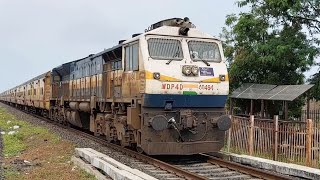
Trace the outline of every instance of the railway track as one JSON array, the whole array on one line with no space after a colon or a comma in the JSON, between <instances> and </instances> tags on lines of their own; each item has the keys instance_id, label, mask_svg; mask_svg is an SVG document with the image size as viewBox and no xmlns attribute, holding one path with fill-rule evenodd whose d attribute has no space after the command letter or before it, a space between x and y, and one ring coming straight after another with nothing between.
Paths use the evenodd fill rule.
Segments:
<instances>
[{"instance_id":1,"label":"railway track","mask_svg":"<svg viewBox=\"0 0 320 180\"><path fill-rule=\"evenodd\" d=\"M269 172L228 161L223 160L218 158L203 154L199 154L194 156L190 156L186 158L185 156L163 156L153 157L144 155L132 150L125 148L115 144L110 143L103 139L92 135L74 128L69 127L40 116L33 114L27 113L35 117L48 122L69 130L78 135L91 140L95 142L113 149L124 154L124 156L129 156L138 159L132 163L135 164L143 164L144 168L150 172L157 174L159 179L168 179L172 180L187 179L197 180L212 179L281 179L292 179L292 177L280 175L270 172Z\"/></svg>"}]
</instances>

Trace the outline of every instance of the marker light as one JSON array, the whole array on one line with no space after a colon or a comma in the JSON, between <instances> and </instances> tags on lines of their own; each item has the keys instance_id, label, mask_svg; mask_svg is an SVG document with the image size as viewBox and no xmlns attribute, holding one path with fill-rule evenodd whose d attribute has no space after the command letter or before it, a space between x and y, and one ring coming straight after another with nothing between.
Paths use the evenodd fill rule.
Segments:
<instances>
[{"instance_id":1,"label":"marker light","mask_svg":"<svg viewBox=\"0 0 320 180\"><path fill-rule=\"evenodd\" d=\"M155 72L154 74L153 72L153 78L157 80L161 79L160 78L160 73L159 72Z\"/></svg>"},{"instance_id":2,"label":"marker light","mask_svg":"<svg viewBox=\"0 0 320 180\"><path fill-rule=\"evenodd\" d=\"M225 75L219 75L220 82L221 81L225 81Z\"/></svg>"}]
</instances>

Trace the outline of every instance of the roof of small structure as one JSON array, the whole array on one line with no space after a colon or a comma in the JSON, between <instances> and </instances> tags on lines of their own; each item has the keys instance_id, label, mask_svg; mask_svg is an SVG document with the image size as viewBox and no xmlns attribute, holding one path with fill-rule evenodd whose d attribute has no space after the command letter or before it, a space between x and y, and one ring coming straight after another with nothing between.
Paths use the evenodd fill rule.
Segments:
<instances>
[{"instance_id":1,"label":"roof of small structure","mask_svg":"<svg viewBox=\"0 0 320 180\"><path fill-rule=\"evenodd\" d=\"M233 98L240 99L269 100L294 101L292 100L294 100L307 91L314 86L312 84L304 85L278 85L262 84L258 84L246 83L234 91L232 93L230 97Z\"/></svg>"}]
</instances>

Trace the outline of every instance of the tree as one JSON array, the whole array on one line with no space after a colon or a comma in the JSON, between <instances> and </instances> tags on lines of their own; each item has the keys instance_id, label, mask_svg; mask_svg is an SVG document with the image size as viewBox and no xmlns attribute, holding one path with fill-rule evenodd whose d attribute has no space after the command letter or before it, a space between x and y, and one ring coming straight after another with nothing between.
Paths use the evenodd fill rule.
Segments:
<instances>
[{"instance_id":1,"label":"tree","mask_svg":"<svg viewBox=\"0 0 320 180\"><path fill-rule=\"evenodd\" d=\"M314 86L311 90L311 98L313 98L317 101L319 101L320 99L320 73L319 71L313 75L309 80L310 84L314 84ZM320 64L320 63L318 64L319 66ZM319 69L320 71L320 68Z\"/></svg>"},{"instance_id":2,"label":"tree","mask_svg":"<svg viewBox=\"0 0 320 180\"><path fill-rule=\"evenodd\" d=\"M229 74L231 87L231 91L238 87L244 83L251 83L274 84L280 85L285 84L304 84L304 77L303 73L309 69L314 63L315 58L319 55L319 40L314 36L320 32L319 9L319 2L310 0L306 1L282 0L242 0L237 2L240 7L246 6L251 8L249 12L239 14L227 15L226 22L227 27L223 29L222 37L226 40L224 45L225 55L230 64ZM289 105L292 112L296 111L303 105L303 99Z\"/></svg>"}]
</instances>

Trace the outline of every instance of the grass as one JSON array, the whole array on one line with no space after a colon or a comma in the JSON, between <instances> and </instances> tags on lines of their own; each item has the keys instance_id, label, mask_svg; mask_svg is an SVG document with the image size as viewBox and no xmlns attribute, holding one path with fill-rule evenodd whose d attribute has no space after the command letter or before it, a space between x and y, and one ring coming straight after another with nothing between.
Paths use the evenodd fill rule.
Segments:
<instances>
[{"instance_id":1,"label":"grass","mask_svg":"<svg viewBox=\"0 0 320 180\"><path fill-rule=\"evenodd\" d=\"M39 127L34 126L24 121L19 120L14 116L6 112L4 109L0 108L0 125L1 131L6 133L6 134L2 135L3 139L4 149L3 148L3 153L5 157L11 157L19 155L22 152L26 149L26 140L31 137L34 138L40 137L52 140L53 143L57 143L60 139L59 137L49 132L49 130L45 128ZM8 134L11 131L15 131L15 133L11 135ZM17 129L13 129L13 126L19 126L19 128Z\"/></svg>"},{"instance_id":2,"label":"grass","mask_svg":"<svg viewBox=\"0 0 320 180\"><path fill-rule=\"evenodd\" d=\"M5 167L7 168L4 172L4 177L5 175L6 179L19 179L19 178L21 174L21 173L15 170L11 169L11 167Z\"/></svg>"},{"instance_id":3,"label":"grass","mask_svg":"<svg viewBox=\"0 0 320 180\"><path fill-rule=\"evenodd\" d=\"M80 172L81 179L82 178L90 180L95 180L96 178L92 175L88 173L84 170L81 169Z\"/></svg>"},{"instance_id":4,"label":"grass","mask_svg":"<svg viewBox=\"0 0 320 180\"><path fill-rule=\"evenodd\" d=\"M24 179L95 179L95 177L80 169L72 170L75 166L69 161L74 151L75 145L68 141L62 139L57 135L48 130L47 128L35 126L25 121L20 120L13 115L7 112L4 108L0 107L0 130L6 133L2 135L3 143L3 156L5 157L4 162L4 175L7 180ZM11 162L16 159L27 160L41 165L29 167L28 168L22 167L22 168ZM7 133L11 131L15 131L15 133L10 135ZM19 126L19 129L14 129L13 126Z\"/></svg>"}]
</instances>

